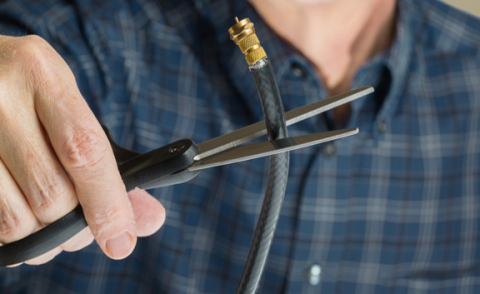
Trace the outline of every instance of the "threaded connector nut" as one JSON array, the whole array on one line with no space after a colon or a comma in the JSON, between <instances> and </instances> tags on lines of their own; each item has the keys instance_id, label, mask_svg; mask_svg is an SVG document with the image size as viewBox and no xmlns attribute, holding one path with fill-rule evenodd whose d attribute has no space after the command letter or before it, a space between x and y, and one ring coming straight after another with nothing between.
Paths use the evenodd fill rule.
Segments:
<instances>
[{"instance_id":1,"label":"threaded connector nut","mask_svg":"<svg viewBox=\"0 0 480 294\"><path fill-rule=\"evenodd\" d=\"M251 23L249 19L246 18L240 21L239 22L237 18L237 23L228 30L230 34L230 38L238 45L244 55L249 66L253 65L256 62L266 57L267 56L256 35L253 23Z\"/></svg>"}]
</instances>

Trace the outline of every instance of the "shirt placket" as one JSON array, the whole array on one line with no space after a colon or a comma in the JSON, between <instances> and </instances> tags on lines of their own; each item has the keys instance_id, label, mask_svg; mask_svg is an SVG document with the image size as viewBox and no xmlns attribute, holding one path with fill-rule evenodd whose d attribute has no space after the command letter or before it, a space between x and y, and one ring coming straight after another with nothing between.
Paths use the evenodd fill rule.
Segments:
<instances>
[{"instance_id":1,"label":"shirt placket","mask_svg":"<svg viewBox=\"0 0 480 294\"><path fill-rule=\"evenodd\" d=\"M331 203L330 197L317 197L326 194L334 195L335 183L328 183L329 176L320 177L324 183L317 183L318 171L332 175L332 168L335 164L335 145L329 143L309 148L291 153L291 163L289 184L287 186L286 203L295 203L296 208L288 207L290 211L297 211L290 218L290 223L295 224L292 232L289 255L290 260L287 271L287 279L284 290L285 293L306 293L305 290L318 291L323 276L333 274L324 270L326 258L321 256L327 255L329 251L325 246L317 246L311 242L315 231L321 232L321 236L317 236L314 242L325 242L330 239L332 222L328 220L331 216L327 213L317 214L316 207ZM328 97L317 79L315 73L302 58L295 57L290 60L290 69L285 74L280 83L283 100L287 109L293 109ZM328 131L323 116L317 116L289 127L289 136L295 136L308 133ZM340 237L344 235L336 228Z\"/></svg>"},{"instance_id":2,"label":"shirt placket","mask_svg":"<svg viewBox=\"0 0 480 294\"><path fill-rule=\"evenodd\" d=\"M351 189L355 189L355 181L352 157L357 136L353 136L307 149L303 152L308 152L310 162L295 162L304 167L308 167L303 173L303 178L294 180L289 182L303 183L304 187L293 187L298 189L297 199L298 207L296 216L297 220L291 250L288 279L285 289L285 293L333 293L337 287L336 282L341 268L341 261L348 258L345 254L352 254L348 249L348 216L354 199L350 199ZM304 80L304 88L308 94L305 103L314 102L308 100L320 100L329 97L311 68L302 69L302 75L296 65L292 71L292 75ZM368 85L375 85L378 80L378 65L371 65L359 72L363 75L354 80L352 88ZM348 124L348 128L365 122L357 121L362 118L359 113L364 103L362 101L352 106L352 115ZM312 128L315 132L327 131L326 117L321 115L311 120ZM284 100L290 101L292 97L284 96Z\"/></svg>"}]
</instances>

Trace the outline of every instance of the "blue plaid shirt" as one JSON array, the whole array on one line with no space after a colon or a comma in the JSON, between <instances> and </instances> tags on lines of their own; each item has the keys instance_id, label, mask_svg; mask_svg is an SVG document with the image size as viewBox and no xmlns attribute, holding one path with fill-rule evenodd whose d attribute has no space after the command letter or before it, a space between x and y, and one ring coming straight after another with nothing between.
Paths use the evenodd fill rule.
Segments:
<instances>
[{"instance_id":1,"label":"blue plaid shirt","mask_svg":"<svg viewBox=\"0 0 480 294\"><path fill-rule=\"evenodd\" d=\"M286 195L278 226L258 293L392 293L480 293L480 20L436 1L399 0L396 38L391 48L373 59L359 70L352 83L352 88L368 85L376 87L376 93L353 102L353 113L345 127L360 127L358 135L332 143L292 152ZM11 0L0 3L0 33L11 35L37 34L43 37L62 55L76 76L79 88L100 121L108 126L121 145L144 152L182 138L201 142L263 119L255 85L242 54L229 39L227 30L234 22L234 16L250 18L273 65L286 111L325 98L327 94L311 65L270 30L246 1L209 0ZM109 260L94 244L77 253L62 253L47 265L0 269L0 293L234 293L241 276L262 204L268 170L268 159L258 159L204 171L190 183L153 190L167 210L167 222L155 236L140 239L133 255L122 261ZM290 126L289 134L293 136L325 131L334 127L327 114Z\"/></svg>"}]
</instances>

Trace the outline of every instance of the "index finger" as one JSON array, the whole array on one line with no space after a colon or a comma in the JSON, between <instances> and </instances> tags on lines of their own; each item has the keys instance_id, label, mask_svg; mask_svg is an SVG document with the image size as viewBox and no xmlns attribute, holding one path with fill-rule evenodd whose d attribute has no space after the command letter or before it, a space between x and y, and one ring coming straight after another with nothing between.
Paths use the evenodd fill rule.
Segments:
<instances>
[{"instance_id":1,"label":"index finger","mask_svg":"<svg viewBox=\"0 0 480 294\"><path fill-rule=\"evenodd\" d=\"M61 163L73 182L78 199L83 208L86 219L97 242L104 252L112 258L118 259L123 258L130 254L136 244L136 234L134 214L116 163L111 147L103 130L77 88L74 76L59 55L55 53L51 58L56 59L53 64L58 66L43 67L42 78L47 81L33 83L38 86L35 92L35 109L56 154Z\"/></svg>"}]
</instances>

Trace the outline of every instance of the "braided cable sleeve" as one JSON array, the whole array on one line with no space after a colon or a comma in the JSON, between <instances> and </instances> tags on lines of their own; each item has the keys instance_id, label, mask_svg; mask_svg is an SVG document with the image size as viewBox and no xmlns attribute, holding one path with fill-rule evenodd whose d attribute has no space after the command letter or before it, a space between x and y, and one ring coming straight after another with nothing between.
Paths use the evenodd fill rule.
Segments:
<instances>
[{"instance_id":1,"label":"braided cable sleeve","mask_svg":"<svg viewBox=\"0 0 480 294\"><path fill-rule=\"evenodd\" d=\"M284 197L288 175L289 161L289 152L270 156L270 166L269 177L263 205L245 268L239 285L236 294L254 294L257 288L263 271L280 213ZM270 141L288 137L282 102L271 64L267 59L262 59L250 68L256 83L261 100Z\"/></svg>"}]
</instances>

